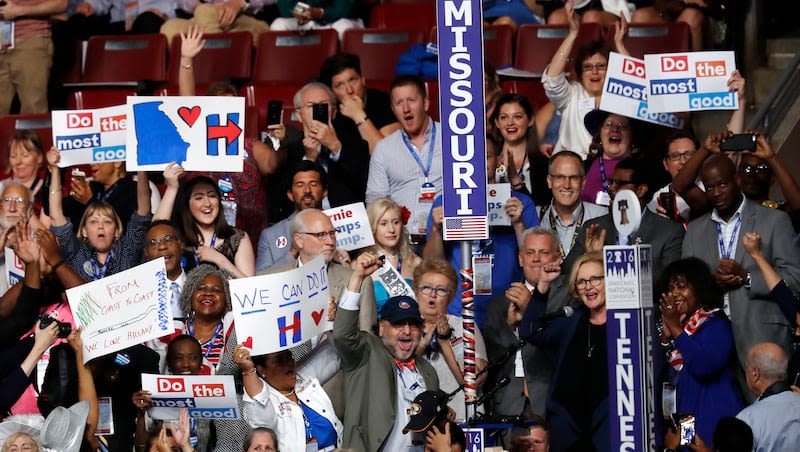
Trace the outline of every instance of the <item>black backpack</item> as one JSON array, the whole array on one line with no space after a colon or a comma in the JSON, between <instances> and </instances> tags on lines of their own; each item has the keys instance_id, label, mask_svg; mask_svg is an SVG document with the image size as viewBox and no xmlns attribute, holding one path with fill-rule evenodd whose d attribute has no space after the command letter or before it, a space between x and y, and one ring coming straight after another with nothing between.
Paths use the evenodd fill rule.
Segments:
<instances>
[{"instance_id":1,"label":"black backpack","mask_svg":"<svg viewBox=\"0 0 800 452\"><path fill-rule=\"evenodd\" d=\"M78 378L76 364L76 356L70 345L65 343L51 347L50 358L40 390L37 404L42 415L46 417L56 406L68 407L78 402Z\"/></svg>"}]
</instances>

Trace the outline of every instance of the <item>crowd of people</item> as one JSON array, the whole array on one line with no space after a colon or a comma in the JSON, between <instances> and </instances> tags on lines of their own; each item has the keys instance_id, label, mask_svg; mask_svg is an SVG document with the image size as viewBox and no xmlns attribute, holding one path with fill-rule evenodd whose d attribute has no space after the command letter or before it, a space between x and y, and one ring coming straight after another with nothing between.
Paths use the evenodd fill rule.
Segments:
<instances>
[{"instance_id":1,"label":"crowd of people","mask_svg":"<svg viewBox=\"0 0 800 452\"><path fill-rule=\"evenodd\" d=\"M472 261L482 269L472 286L465 280L463 248L443 239L442 125L427 114L431 103L424 81L414 76L397 76L386 93L367 86L357 55L336 54L323 63L319 78L299 88L293 100L301 130L282 124L270 126L264 141L248 140L243 172L187 172L175 161L150 180L148 173L127 174L124 162L92 164L90 177L59 167L60 151L43 148L37 134L19 130L8 143L8 176L0 188L0 243L13 250L15 262L5 261L0 279L0 417L0 450L121 451L467 451L463 427L472 414L487 422L505 419L509 425L492 438L498 446L514 451L609 451L610 440L607 321L603 245L650 244L659 339L652 360L663 363L664 375L656 375L666 427L655 440L667 450L800 450L800 335L800 187L762 133L744 130L744 77L734 71L727 86L741 98L725 130L696 138L689 130L671 131L598 109L611 48L599 40L578 47L574 79L565 72L583 19L616 27L615 50L625 55L626 11L603 11L606 2L569 2L549 17L567 24L569 32L541 79L550 104L536 111L527 97L500 91L493 68L485 67L487 183L509 184L512 196L502 202L509 226L491 226L488 239L471 242ZM83 329L77 328L65 291L163 257L176 333L84 362ZM230 280L293 270L322 256L332 297L328 312L334 330L292 348L256 356L237 335L233 318ZM89 3L72 5L85 19L106 14L123 30L153 26L182 40L180 95L195 95L192 60L204 46L203 31L267 29L257 2L181 2L179 8L195 16L175 17L176 5L139 4L135 17L126 5ZM193 419L185 409L173 420L152 420L153 395L142 387L141 374L233 375L241 418L228 420ZM273 27L363 26L348 16L347 2L314 3L301 13L292 1L279 0ZM323 209L364 201L375 245L349 252L337 248L337 230ZM623 234L616 230L609 207L618 196L633 196L642 217L635 230ZM492 5L500 23L522 24L542 17L534 1ZM712 5L700 0L663 14L661 3L635 11L642 17L694 21ZM720 147L736 132L754 135L755 150L723 153ZM697 433L687 444L672 419L691 414ZM475 329L462 325L462 298L473 296ZM222 81L209 87L208 95L237 96L236 87ZM16 283L5 275L24 262L24 276ZM481 402L469 405L463 387L475 388ZM786 201L770 200L770 187L777 182ZM70 437L54 441L55 426L64 424ZM326 121L312 113L319 103L329 107ZM567 307L572 314L561 319L545 315ZM107 27L99 18L84 23Z\"/></svg>"}]
</instances>

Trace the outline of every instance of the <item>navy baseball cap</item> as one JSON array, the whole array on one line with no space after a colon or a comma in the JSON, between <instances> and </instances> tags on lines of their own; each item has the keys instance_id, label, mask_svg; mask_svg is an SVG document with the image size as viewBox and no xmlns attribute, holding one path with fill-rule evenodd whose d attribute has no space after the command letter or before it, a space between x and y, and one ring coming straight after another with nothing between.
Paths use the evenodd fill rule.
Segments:
<instances>
[{"instance_id":1,"label":"navy baseball cap","mask_svg":"<svg viewBox=\"0 0 800 452\"><path fill-rule=\"evenodd\" d=\"M401 296L390 297L383 306L380 313L380 319L389 321L391 323L399 323L405 320L413 320L421 325L423 322L416 300L411 297L403 295Z\"/></svg>"},{"instance_id":2,"label":"navy baseball cap","mask_svg":"<svg viewBox=\"0 0 800 452\"><path fill-rule=\"evenodd\" d=\"M431 425L439 419L448 415L448 409L447 405L448 399L448 395L444 392L440 390L426 390L417 396L409 408L410 420L403 430L404 434L408 432L423 432L430 428Z\"/></svg>"}]
</instances>

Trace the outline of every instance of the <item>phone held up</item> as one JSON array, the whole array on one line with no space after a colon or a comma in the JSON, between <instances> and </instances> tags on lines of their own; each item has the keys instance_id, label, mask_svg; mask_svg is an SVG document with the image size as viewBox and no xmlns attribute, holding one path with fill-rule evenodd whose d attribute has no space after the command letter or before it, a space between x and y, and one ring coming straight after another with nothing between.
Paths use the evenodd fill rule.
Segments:
<instances>
[{"instance_id":1,"label":"phone held up","mask_svg":"<svg viewBox=\"0 0 800 452\"><path fill-rule=\"evenodd\" d=\"M747 151L754 152L756 148L757 135L748 133L736 134L732 135L723 141L720 145L720 150L724 152L738 152Z\"/></svg>"},{"instance_id":2,"label":"phone held up","mask_svg":"<svg viewBox=\"0 0 800 452\"><path fill-rule=\"evenodd\" d=\"M316 103L312 105L312 116L315 121L321 122L328 125L329 119L329 112L328 107L330 106L326 103Z\"/></svg>"}]
</instances>

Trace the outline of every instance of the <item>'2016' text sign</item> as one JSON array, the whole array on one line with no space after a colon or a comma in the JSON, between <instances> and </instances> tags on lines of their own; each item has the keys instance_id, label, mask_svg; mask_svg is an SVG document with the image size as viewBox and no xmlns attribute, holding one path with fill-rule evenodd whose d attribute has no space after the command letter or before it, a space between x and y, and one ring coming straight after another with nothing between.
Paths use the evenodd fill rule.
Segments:
<instances>
[{"instance_id":1,"label":"'2016' text sign","mask_svg":"<svg viewBox=\"0 0 800 452\"><path fill-rule=\"evenodd\" d=\"M282 273L230 280L230 286L237 338L256 355L271 353L290 348L332 328L332 322L328 321L328 307L330 300L330 291L328 281L327 266L322 255L296 269Z\"/></svg>"},{"instance_id":2,"label":"'2016' text sign","mask_svg":"<svg viewBox=\"0 0 800 452\"><path fill-rule=\"evenodd\" d=\"M54 146L60 151L61 156L58 166L62 168L82 164L91 164L126 160L127 116L127 105L115 106L91 110L53 111L51 115L53 142Z\"/></svg>"},{"instance_id":3,"label":"'2016' text sign","mask_svg":"<svg viewBox=\"0 0 800 452\"><path fill-rule=\"evenodd\" d=\"M236 419L240 417L235 389L233 375L194 376L142 374L142 389L150 391L152 400L148 414L154 419L178 419L180 408L187 408L190 418L201 419Z\"/></svg>"},{"instance_id":4,"label":"'2016' text sign","mask_svg":"<svg viewBox=\"0 0 800 452\"><path fill-rule=\"evenodd\" d=\"M737 93L728 91L727 82L736 68L734 52L730 51L718 52L692 52L665 54L645 55L644 59L649 88L648 99L648 109L649 113L713 110L736 110L739 106Z\"/></svg>"},{"instance_id":5,"label":"'2016' text sign","mask_svg":"<svg viewBox=\"0 0 800 452\"><path fill-rule=\"evenodd\" d=\"M125 271L69 289L66 293L76 324L84 328L81 336L84 348L84 362L100 357L152 339L156 339L174 332L174 326L165 266L163 258L158 258Z\"/></svg>"}]
</instances>

